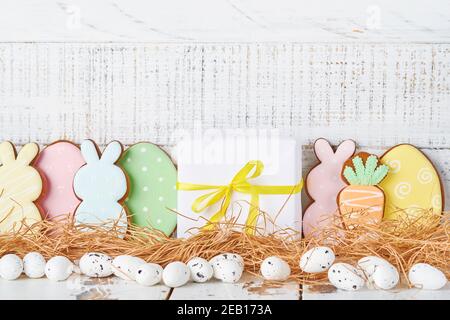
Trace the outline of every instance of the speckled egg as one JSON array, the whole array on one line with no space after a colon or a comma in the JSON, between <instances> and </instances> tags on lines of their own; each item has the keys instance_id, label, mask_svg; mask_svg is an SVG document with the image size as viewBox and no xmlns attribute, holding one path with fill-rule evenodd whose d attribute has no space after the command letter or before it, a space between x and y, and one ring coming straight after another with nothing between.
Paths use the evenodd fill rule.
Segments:
<instances>
[{"instance_id":1,"label":"speckled egg","mask_svg":"<svg viewBox=\"0 0 450 320\"><path fill-rule=\"evenodd\" d=\"M335 263L329 268L328 273L328 278L331 284L335 286L336 288L348 291L356 291L364 287L365 283L365 280L363 276L360 271L359 271L351 265L346 263Z\"/></svg>"},{"instance_id":2,"label":"speckled egg","mask_svg":"<svg viewBox=\"0 0 450 320\"><path fill-rule=\"evenodd\" d=\"M335 259L335 255L332 249L328 247L323 246L319 246L311 249L304 253L301 257L299 265L300 269L305 272L310 273L319 273L328 270L333 263Z\"/></svg>"},{"instance_id":3,"label":"speckled egg","mask_svg":"<svg viewBox=\"0 0 450 320\"><path fill-rule=\"evenodd\" d=\"M0 259L0 277L6 280L14 280L20 277L20 276L23 271L23 263L21 258L14 254L7 254Z\"/></svg>"},{"instance_id":4,"label":"speckled egg","mask_svg":"<svg viewBox=\"0 0 450 320\"><path fill-rule=\"evenodd\" d=\"M239 281L241 277L243 272L243 268L241 264L237 260L233 259L221 259L213 264L214 276L215 278L227 283L235 283Z\"/></svg>"},{"instance_id":5,"label":"speckled egg","mask_svg":"<svg viewBox=\"0 0 450 320\"><path fill-rule=\"evenodd\" d=\"M289 278L291 271L290 267L288 263L282 259L276 256L272 256L265 259L261 264L260 270L262 275L266 280L283 281Z\"/></svg>"},{"instance_id":6,"label":"speckled egg","mask_svg":"<svg viewBox=\"0 0 450 320\"><path fill-rule=\"evenodd\" d=\"M45 274L47 278L53 281L64 281L72 274L74 265L69 259L63 256L55 256L50 259L46 264L45 270Z\"/></svg>"},{"instance_id":7,"label":"speckled egg","mask_svg":"<svg viewBox=\"0 0 450 320\"><path fill-rule=\"evenodd\" d=\"M214 273L214 271L212 265L205 259L198 257L193 257L187 264L190 270L191 275L191 279L195 282L201 283L209 281L212 277Z\"/></svg>"},{"instance_id":8,"label":"speckled egg","mask_svg":"<svg viewBox=\"0 0 450 320\"><path fill-rule=\"evenodd\" d=\"M165 285L172 288L179 287L185 285L189 281L190 277L190 271L188 266L182 262L178 261L170 263L164 268L163 273L163 281Z\"/></svg>"},{"instance_id":9,"label":"speckled egg","mask_svg":"<svg viewBox=\"0 0 450 320\"><path fill-rule=\"evenodd\" d=\"M112 259L107 255L102 253L93 252L87 253L82 256L79 262L80 272L90 277L106 277L110 276L113 272L112 267Z\"/></svg>"},{"instance_id":10,"label":"speckled egg","mask_svg":"<svg viewBox=\"0 0 450 320\"><path fill-rule=\"evenodd\" d=\"M38 252L30 252L24 256L23 261L24 273L30 278L40 278L44 276L45 274L46 259Z\"/></svg>"},{"instance_id":11,"label":"speckled egg","mask_svg":"<svg viewBox=\"0 0 450 320\"><path fill-rule=\"evenodd\" d=\"M408 274L409 280L414 287L427 290L438 290L444 287L447 283L447 279L444 273L440 270L431 265L424 263L417 263L412 266Z\"/></svg>"},{"instance_id":12,"label":"speckled egg","mask_svg":"<svg viewBox=\"0 0 450 320\"><path fill-rule=\"evenodd\" d=\"M388 290L394 288L398 284L400 277L398 272L396 268L390 263L386 260L382 258L375 256L369 256L360 259L357 264L359 268L363 271L366 276L368 280L368 285L378 289Z\"/></svg>"},{"instance_id":13,"label":"speckled egg","mask_svg":"<svg viewBox=\"0 0 450 320\"><path fill-rule=\"evenodd\" d=\"M237 261L242 268L244 268L244 260L239 254L231 253L223 253L214 257L209 261L211 265L213 265L217 263L218 261L223 260L233 260Z\"/></svg>"},{"instance_id":14,"label":"speckled egg","mask_svg":"<svg viewBox=\"0 0 450 320\"><path fill-rule=\"evenodd\" d=\"M136 282L142 285L147 286L152 286L158 284L161 280L162 279L163 269L160 265L152 263L144 263L146 264L141 264L136 270L134 278L135 278Z\"/></svg>"},{"instance_id":15,"label":"speckled egg","mask_svg":"<svg viewBox=\"0 0 450 320\"><path fill-rule=\"evenodd\" d=\"M125 280L135 280L136 271L141 265L146 264L146 261L138 257L134 257L129 255L121 255L114 258L112 262L112 267L114 275Z\"/></svg>"}]
</instances>

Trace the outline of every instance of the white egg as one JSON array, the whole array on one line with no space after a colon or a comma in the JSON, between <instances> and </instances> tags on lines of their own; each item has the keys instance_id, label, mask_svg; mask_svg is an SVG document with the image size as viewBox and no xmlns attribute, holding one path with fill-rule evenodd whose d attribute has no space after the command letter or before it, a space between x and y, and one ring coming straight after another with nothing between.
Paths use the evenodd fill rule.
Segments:
<instances>
[{"instance_id":1,"label":"white egg","mask_svg":"<svg viewBox=\"0 0 450 320\"><path fill-rule=\"evenodd\" d=\"M53 281L64 281L72 274L74 265L69 259L63 256L55 256L50 259L46 264L45 270L45 274L47 278Z\"/></svg>"},{"instance_id":2,"label":"white egg","mask_svg":"<svg viewBox=\"0 0 450 320\"><path fill-rule=\"evenodd\" d=\"M190 270L191 275L191 279L195 282L201 283L209 281L212 277L214 273L214 271L212 265L205 259L198 257L193 257L187 264Z\"/></svg>"},{"instance_id":3,"label":"white egg","mask_svg":"<svg viewBox=\"0 0 450 320\"><path fill-rule=\"evenodd\" d=\"M146 264L146 261L138 257L134 257L129 255L121 255L114 258L112 262L113 272L116 276L125 280L135 280L136 271L141 265Z\"/></svg>"},{"instance_id":4,"label":"white egg","mask_svg":"<svg viewBox=\"0 0 450 320\"><path fill-rule=\"evenodd\" d=\"M24 256L23 261L24 273L30 278L40 278L44 276L45 274L46 259L38 252L30 252Z\"/></svg>"},{"instance_id":5,"label":"white egg","mask_svg":"<svg viewBox=\"0 0 450 320\"><path fill-rule=\"evenodd\" d=\"M112 259L107 255L102 253L93 252L87 253L82 256L79 262L79 266L81 273L90 277L106 277L110 276L113 272L112 267Z\"/></svg>"},{"instance_id":6,"label":"white egg","mask_svg":"<svg viewBox=\"0 0 450 320\"><path fill-rule=\"evenodd\" d=\"M447 279L444 273L440 270L431 265L424 263L418 263L412 266L408 274L409 280L413 286L421 289L430 290L438 290L444 287L447 283Z\"/></svg>"},{"instance_id":7,"label":"white egg","mask_svg":"<svg viewBox=\"0 0 450 320\"><path fill-rule=\"evenodd\" d=\"M333 263L335 259L335 255L332 249L328 247L320 246L321 247L316 247L309 250L302 255L299 264L300 269L305 272L310 273L319 273L328 270Z\"/></svg>"},{"instance_id":8,"label":"white egg","mask_svg":"<svg viewBox=\"0 0 450 320\"><path fill-rule=\"evenodd\" d=\"M364 271L364 273L368 280L369 285L374 287L378 289L388 290L393 288L399 283L400 276L396 268L390 263L386 260L382 258L375 256L369 256L360 259L357 264L360 269Z\"/></svg>"},{"instance_id":9,"label":"white egg","mask_svg":"<svg viewBox=\"0 0 450 320\"><path fill-rule=\"evenodd\" d=\"M141 264L136 270L135 276L134 277L137 283L138 283L145 286L152 286L157 284L161 281L163 272L163 268L160 265L152 263L144 263L146 264Z\"/></svg>"},{"instance_id":10,"label":"white egg","mask_svg":"<svg viewBox=\"0 0 450 320\"><path fill-rule=\"evenodd\" d=\"M23 271L23 263L21 258L14 254L7 254L0 259L0 275L3 279L8 280L14 280L20 277L20 276Z\"/></svg>"},{"instance_id":11,"label":"white egg","mask_svg":"<svg viewBox=\"0 0 450 320\"><path fill-rule=\"evenodd\" d=\"M291 273L290 265L287 262L280 258L276 256L272 256L265 259L261 264L260 271L264 278L268 280L282 281L287 280Z\"/></svg>"},{"instance_id":12,"label":"white egg","mask_svg":"<svg viewBox=\"0 0 450 320\"><path fill-rule=\"evenodd\" d=\"M348 291L355 291L360 289L364 287L365 281L360 271L359 271L351 265L346 263L335 263L329 268L328 273L328 279L336 288Z\"/></svg>"},{"instance_id":13,"label":"white egg","mask_svg":"<svg viewBox=\"0 0 450 320\"><path fill-rule=\"evenodd\" d=\"M209 261L211 265L213 265L217 263L218 261L223 260L234 260L238 262L241 266L243 269L244 267L244 260L239 254L231 253L223 253L214 257Z\"/></svg>"},{"instance_id":14,"label":"white egg","mask_svg":"<svg viewBox=\"0 0 450 320\"><path fill-rule=\"evenodd\" d=\"M243 268L241 264L237 260L231 259L223 259L219 260L213 265L214 275L215 278L227 283L235 283L239 281L241 277L243 272Z\"/></svg>"},{"instance_id":15,"label":"white egg","mask_svg":"<svg viewBox=\"0 0 450 320\"><path fill-rule=\"evenodd\" d=\"M163 282L169 287L173 288L182 286L188 282L190 278L190 271L188 266L182 262L179 261L170 263L164 268L163 273Z\"/></svg>"}]
</instances>

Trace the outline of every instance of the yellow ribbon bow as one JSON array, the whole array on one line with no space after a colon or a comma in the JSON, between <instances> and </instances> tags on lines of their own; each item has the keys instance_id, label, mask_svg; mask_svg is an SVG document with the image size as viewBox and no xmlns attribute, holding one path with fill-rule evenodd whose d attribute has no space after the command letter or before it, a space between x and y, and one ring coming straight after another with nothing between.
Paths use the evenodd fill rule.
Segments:
<instances>
[{"instance_id":1,"label":"yellow ribbon bow","mask_svg":"<svg viewBox=\"0 0 450 320\"><path fill-rule=\"evenodd\" d=\"M246 223L246 233L254 233L259 210L259 194L294 194L301 191L303 184L302 179L297 185L285 186L269 186L253 185L247 181L260 176L264 168L263 163L257 159L249 162L242 168L241 168L228 185L207 185L177 182L177 189L186 191L205 190L215 190L197 198L192 205L192 211L199 213L218 202L222 201L221 208L209 219L212 223L220 221L225 215L231 201L233 191L251 195L250 208Z\"/></svg>"}]
</instances>

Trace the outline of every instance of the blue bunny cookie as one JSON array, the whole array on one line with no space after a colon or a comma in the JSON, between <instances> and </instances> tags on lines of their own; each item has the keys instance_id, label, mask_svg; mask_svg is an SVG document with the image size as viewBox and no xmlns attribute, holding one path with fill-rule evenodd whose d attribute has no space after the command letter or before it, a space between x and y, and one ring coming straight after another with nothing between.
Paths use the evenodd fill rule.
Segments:
<instances>
[{"instance_id":1,"label":"blue bunny cookie","mask_svg":"<svg viewBox=\"0 0 450 320\"><path fill-rule=\"evenodd\" d=\"M101 157L94 142L90 140L85 140L81 145L81 152L86 164L79 169L75 175L73 184L75 193L82 201L75 212L75 222L90 225L105 225L105 223L117 224L122 232L125 233L128 224L126 210L119 202L127 195L127 177L121 168L115 165L122 153L122 145L117 141L112 141L105 149Z\"/></svg>"}]
</instances>

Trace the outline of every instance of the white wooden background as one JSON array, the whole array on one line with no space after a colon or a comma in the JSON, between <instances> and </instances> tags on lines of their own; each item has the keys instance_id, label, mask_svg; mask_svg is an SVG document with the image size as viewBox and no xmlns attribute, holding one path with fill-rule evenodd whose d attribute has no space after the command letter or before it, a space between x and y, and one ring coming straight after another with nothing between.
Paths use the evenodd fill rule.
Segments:
<instances>
[{"instance_id":1,"label":"white wooden background","mask_svg":"<svg viewBox=\"0 0 450 320\"><path fill-rule=\"evenodd\" d=\"M304 173L316 163L310 145L317 137L325 137L336 143L345 138L354 138L361 148L379 153L395 144L407 142L417 145L435 162L447 190L447 210L450 203L450 0L346 0L342 1L274 0L149 0L145 1L129 0L1 0L0 8L0 140L10 139L18 144L34 141L44 144L63 138L78 141L90 137L103 145L114 138L128 144L142 140L152 141L171 149L175 143L174 132L180 129L192 130L198 123L204 128L276 128L299 137L303 145Z\"/></svg>"}]
</instances>

